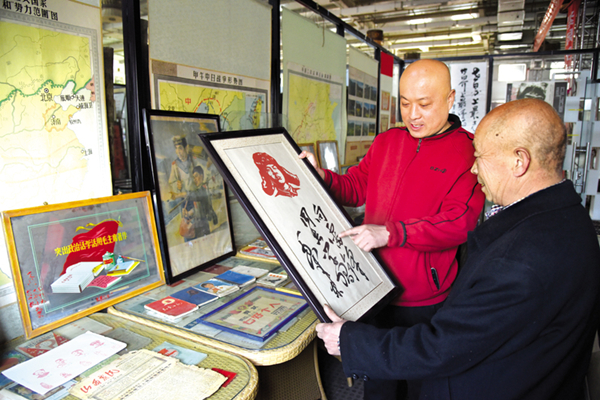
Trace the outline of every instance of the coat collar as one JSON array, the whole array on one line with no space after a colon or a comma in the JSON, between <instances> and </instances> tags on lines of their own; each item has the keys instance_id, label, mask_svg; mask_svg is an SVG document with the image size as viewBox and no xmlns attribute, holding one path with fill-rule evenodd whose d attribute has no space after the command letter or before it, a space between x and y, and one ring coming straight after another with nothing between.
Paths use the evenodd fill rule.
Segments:
<instances>
[{"instance_id":1,"label":"coat collar","mask_svg":"<svg viewBox=\"0 0 600 400\"><path fill-rule=\"evenodd\" d=\"M581 203L581 198L575 191L572 183L569 179L563 182L541 190L528 196L528 197L506 209L479 225L473 232L469 232L468 237L468 245L470 250L481 249L485 248L509 230L523 221L536 215L576 205Z\"/></svg>"}]
</instances>

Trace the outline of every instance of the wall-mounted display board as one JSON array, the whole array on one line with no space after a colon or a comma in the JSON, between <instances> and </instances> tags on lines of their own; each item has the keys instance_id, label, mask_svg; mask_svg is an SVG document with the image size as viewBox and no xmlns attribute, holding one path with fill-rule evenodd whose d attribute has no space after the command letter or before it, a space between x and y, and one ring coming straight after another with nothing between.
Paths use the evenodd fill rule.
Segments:
<instances>
[{"instance_id":1,"label":"wall-mounted display board","mask_svg":"<svg viewBox=\"0 0 600 400\"><path fill-rule=\"evenodd\" d=\"M164 284L163 269L150 193L142 192L130 194L2 212L3 221L24 329L27 337L36 336L123 300Z\"/></svg>"},{"instance_id":2,"label":"wall-mounted display board","mask_svg":"<svg viewBox=\"0 0 600 400\"><path fill-rule=\"evenodd\" d=\"M348 81L348 126L346 139L349 141L360 141L362 136L374 136L376 132L376 124L378 89L377 84L378 62L350 45L349 50Z\"/></svg>"},{"instance_id":3,"label":"wall-mounted display board","mask_svg":"<svg viewBox=\"0 0 600 400\"><path fill-rule=\"evenodd\" d=\"M162 110L217 114L221 116L221 130L255 129L268 126L267 116L270 111L271 7L261 2L253 0L222 0L217 8L212 0L173 3L155 0L149 0L149 41L151 88L153 107Z\"/></svg>"},{"instance_id":4,"label":"wall-mounted display board","mask_svg":"<svg viewBox=\"0 0 600 400\"><path fill-rule=\"evenodd\" d=\"M344 38L328 30L324 30L305 18L284 8L282 12L283 76L283 112L284 124L294 140L298 142L315 142L319 140L341 140L345 136L346 124L346 88L344 82L346 74L346 42Z\"/></svg>"},{"instance_id":5,"label":"wall-mounted display board","mask_svg":"<svg viewBox=\"0 0 600 400\"><path fill-rule=\"evenodd\" d=\"M301 151L283 127L265 130L236 132L203 135L202 139L225 179L262 235L321 320L328 321L322 305L328 304L341 317L350 320L360 319L389 301L395 294L395 286L372 252L361 251L350 238L339 238L338 233L353 227L348 215L335 203L316 172L305 159L299 159L298 155Z\"/></svg>"},{"instance_id":6,"label":"wall-mounted display board","mask_svg":"<svg viewBox=\"0 0 600 400\"><path fill-rule=\"evenodd\" d=\"M215 115L145 110L145 122L146 140L149 146L156 192L156 205L163 253L165 257L165 270L168 283L172 283L197 271L208 264L220 261L235 254L232 225L224 182L198 135L206 133L214 133L219 131L219 116Z\"/></svg>"},{"instance_id":7,"label":"wall-mounted display board","mask_svg":"<svg viewBox=\"0 0 600 400\"><path fill-rule=\"evenodd\" d=\"M6 1L0 12L0 157L2 161L0 177L0 204L2 210L35 206L112 195L112 190L105 107L101 23L101 13L98 0L85 2L62 0L34 2ZM9 263L4 251L0 251L0 307L16 300L10 273ZM4 243L4 237L0 233L0 242Z\"/></svg>"},{"instance_id":8,"label":"wall-mounted display board","mask_svg":"<svg viewBox=\"0 0 600 400\"><path fill-rule=\"evenodd\" d=\"M486 115L488 84L488 61L484 62L466 62L452 63L449 65L451 76L451 82L452 88L456 91L454 104L450 112L456 115L460 118L463 128L474 133L481 119Z\"/></svg>"}]
</instances>

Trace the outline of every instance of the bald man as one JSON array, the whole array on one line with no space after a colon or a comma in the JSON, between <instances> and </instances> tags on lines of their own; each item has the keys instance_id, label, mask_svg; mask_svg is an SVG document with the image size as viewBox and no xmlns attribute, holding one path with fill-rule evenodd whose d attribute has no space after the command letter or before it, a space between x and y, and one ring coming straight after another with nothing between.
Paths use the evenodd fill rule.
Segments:
<instances>
[{"instance_id":1,"label":"bald man","mask_svg":"<svg viewBox=\"0 0 600 400\"><path fill-rule=\"evenodd\" d=\"M566 145L564 124L551 106L538 99L525 99L508 103L493 110L481 122L475 134L474 145L476 160L472 168L482 186L486 197L497 205L487 220L470 233L468 240L469 257L445 303L428 324L421 324L408 328L378 329L365 324L343 321L327 308L332 324L318 324L316 330L331 354L341 354L346 374L391 379L422 379L421 399L499 400L522 399L583 399L584 380L600 315L600 250L593 225L570 181L561 178Z\"/></svg>"},{"instance_id":2,"label":"bald man","mask_svg":"<svg viewBox=\"0 0 600 400\"><path fill-rule=\"evenodd\" d=\"M399 295L369 323L386 328L398 326L409 327L417 323L428 322L447 297L458 270L456 257L457 247L466 241L468 231L475 227L483 206L484 198L476 179L469 171L473 163L472 134L463 129L458 116L448 114L454 102L455 92L451 87L449 69L444 63L433 60L420 60L409 65L400 78L400 109L406 128L394 128L377 136L367 154L357 167L353 167L343 176L321 169L317 170L338 202L348 206L360 206L366 203L364 224L342 233L340 237L349 236L364 251L376 250L390 273L400 286ZM365 385L365 399L403 398L407 389L404 382L376 380L375 375ZM415 383L411 388L412 398L418 394ZM314 157L303 152L302 157L306 155L316 168Z\"/></svg>"}]
</instances>

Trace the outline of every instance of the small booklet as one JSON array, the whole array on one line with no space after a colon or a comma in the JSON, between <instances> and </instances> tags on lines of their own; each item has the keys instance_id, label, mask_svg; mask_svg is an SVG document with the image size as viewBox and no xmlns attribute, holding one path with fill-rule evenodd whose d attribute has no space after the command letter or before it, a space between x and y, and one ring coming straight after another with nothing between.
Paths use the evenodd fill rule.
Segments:
<instances>
[{"instance_id":1,"label":"small booklet","mask_svg":"<svg viewBox=\"0 0 600 400\"><path fill-rule=\"evenodd\" d=\"M259 238L253 242L243 247L239 250L237 255L241 257L245 257L251 259L266 261L274 263L279 263L275 255L268 245L263 239Z\"/></svg>"},{"instance_id":2,"label":"small booklet","mask_svg":"<svg viewBox=\"0 0 600 400\"><path fill-rule=\"evenodd\" d=\"M198 289L194 287L190 287L174 293L170 296L190 303L195 304L199 307L206 304L211 302L219 298L217 295L206 292Z\"/></svg>"},{"instance_id":3,"label":"small booklet","mask_svg":"<svg viewBox=\"0 0 600 400\"><path fill-rule=\"evenodd\" d=\"M152 313L156 313L165 317L180 318L197 310L198 306L183 300L168 296L162 299L145 305L144 308Z\"/></svg>"},{"instance_id":4,"label":"small booklet","mask_svg":"<svg viewBox=\"0 0 600 400\"><path fill-rule=\"evenodd\" d=\"M288 277L287 275L272 273L270 273L257 280L257 284L264 286L271 287L277 287L282 285L288 282Z\"/></svg>"},{"instance_id":5,"label":"small booklet","mask_svg":"<svg viewBox=\"0 0 600 400\"><path fill-rule=\"evenodd\" d=\"M269 273L269 270L261 268L245 266L241 265L237 266L231 270L237 273L249 275L256 277L254 278L259 278Z\"/></svg>"},{"instance_id":6,"label":"small booklet","mask_svg":"<svg viewBox=\"0 0 600 400\"><path fill-rule=\"evenodd\" d=\"M217 279L238 285L241 287L243 287L254 282L257 279L253 276L240 273L230 270L216 276L215 279Z\"/></svg>"},{"instance_id":7,"label":"small booklet","mask_svg":"<svg viewBox=\"0 0 600 400\"><path fill-rule=\"evenodd\" d=\"M135 267L141 263L138 261L132 261L134 260L120 263L116 263L115 267L108 272L107 273L108 276L115 276L126 275L132 272Z\"/></svg>"},{"instance_id":8,"label":"small booklet","mask_svg":"<svg viewBox=\"0 0 600 400\"><path fill-rule=\"evenodd\" d=\"M216 278L213 278L206 281L195 286L194 287L200 290L211 294L215 294L220 297L222 297L239 290L239 286Z\"/></svg>"},{"instance_id":9,"label":"small booklet","mask_svg":"<svg viewBox=\"0 0 600 400\"><path fill-rule=\"evenodd\" d=\"M87 287L97 287L102 289L106 289L117 283L122 277L120 276L112 276L103 275L96 277L93 281L88 284Z\"/></svg>"}]
</instances>

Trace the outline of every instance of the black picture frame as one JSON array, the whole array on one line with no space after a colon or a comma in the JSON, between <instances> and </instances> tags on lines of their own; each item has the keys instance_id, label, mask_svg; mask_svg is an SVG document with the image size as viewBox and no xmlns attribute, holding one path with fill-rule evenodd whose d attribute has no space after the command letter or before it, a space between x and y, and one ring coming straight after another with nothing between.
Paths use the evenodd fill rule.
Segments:
<instances>
[{"instance_id":1,"label":"black picture frame","mask_svg":"<svg viewBox=\"0 0 600 400\"><path fill-rule=\"evenodd\" d=\"M153 189L153 200L167 283L171 284L234 255L236 251L227 188L220 173L213 167L214 161L206 152L198 135L202 129L193 130L195 123L203 124L215 133L220 131L219 115L143 109L143 113L146 144L151 166ZM171 157L176 154L174 136L185 136L187 146L193 146L188 158L197 157L199 162L189 162L203 166L204 180L202 185L206 191L200 192L200 186L192 187L193 181L189 182L189 190L182 189L181 194L187 193L183 199L174 205L169 204L167 189L170 177L165 182L166 166L167 141L171 139ZM194 226L193 233L187 232L182 233L181 221L178 232L174 232L173 221L186 219ZM208 191L210 202L193 201L197 196L193 196L194 190L205 195ZM202 208L212 210L211 217L199 218L195 214L199 214ZM153 129L153 123L172 124L168 130ZM174 159L171 164L171 175L178 159ZM173 135L181 127L185 130L179 135ZM218 210L213 206L217 195ZM212 189L208 185L210 180L214 184ZM178 216L172 214L176 211L182 215ZM204 206L196 206L204 202ZM193 155L194 150L199 156Z\"/></svg>"},{"instance_id":2,"label":"black picture frame","mask_svg":"<svg viewBox=\"0 0 600 400\"><path fill-rule=\"evenodd\" d=\"M202 140L224 178L246 212L321 321L330 321L324 312L323 305L327 304L343 318L350 320L364 320L375 313L397 295L398 288L374 254L362 252L349 238L336 240L337 233L352 227L352 221L344 209L337 205L317 173L307 160L297 158L301 150L284 128L271 128L251 131L240 131L206 135L201 135ZM321 241L319 250L304 243L321 236L323 226L314 223L314 231L309 221L311 211L321 216L312 219L320 223L327 221L331 237L324 239L328 244L330 238L334 243L327 246L327 254L337 246L346 256L339 256L337 265L331 258L324 262L317 254L325 244ZM285 176L283 184L290 186L295 175L298 185L296 189L276 189L270 194L269 184L265 184L265 164L271 167L276 164L281 174ZM264 160L269 157L276 163L268 165ZM305 211L312 200L313 204L310 212ZM275 199L284 199L285 203L276 203ZM296 226L306 230L295 232Z\"/></svg>"}]
</instances>

